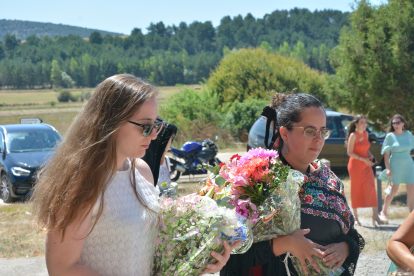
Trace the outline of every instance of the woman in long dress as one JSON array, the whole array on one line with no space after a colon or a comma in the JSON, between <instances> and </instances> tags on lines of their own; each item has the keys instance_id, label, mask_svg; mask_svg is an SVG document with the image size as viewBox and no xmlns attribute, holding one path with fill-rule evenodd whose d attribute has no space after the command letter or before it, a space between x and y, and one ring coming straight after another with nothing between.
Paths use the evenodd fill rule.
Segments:
<instances>
[{"instance_id":1,"label":"woman in long dress","mask_svg":"<svg viewBox=\"0 0 414 276\"><path fill-rule=\"evenodd\" d=\"M409 152L414 148L414 137L411 132L405 129L406 121L402 115L396 114L391 118L387 136L384 141L381 152L384 156L386 169L381 173L380 178L385 181L391 180L393 186L391 195L385 194L383 210L380 212L382 217L386 218L388 208L396 194L401 183L405 183L407 192L407 202L410 212L412 212L414 208L414 162Z\"/></svg>"},{"instance_id":2,"label":"woman in long dress","mask_svg":"<svg viewBox=\"0 0 414 276\"><path fill-rule=\"evenodd\" d=\"M64 139L56 149L54 154L40 173L41 177L35 187L33 198L33 209L34 221L40 229L46 232L46 261L49 275L119 275L126 276L137 275L150 276L155 249L158 221L158 191L154 186L153 176L147 164L140 159L163 126L163 121L158 120L157 90L150 85L131 75L115 75L103 81L92 95L70 127ZM219 263L208 265L206 272L217 272L224 266L232 249L225 243L226 250L224 255L213 254Z\"/></svg>"},{"instance_id":3,"label":"woman in long dress","mask_svg":"<svg viewBox=\"0 0 414 276\"><path fill-rule=\"evenodd\" d=\"M373 212L372 221L373 223L384 224L388 221L381 220L378 214L376 189L375 188L375 179L372 167L376 162L375 158L369 149L370 143L368 138L367 125L367 118L363 115L358 115L348 126L348 131L346 139L347 151L349 157L348 170L351 182L351 199L354 218L355 216L355 225L361 225L358 216L357 208L372 207Z\"/></svg>"},{"instance_id":4,"label":"woman in long dress","mask_svg":"<svg viewBox=\"0 0 414 276\"><path fill-rule=\"evenodd\" d=\"M281 161L292 168L301 172L305 175L305 181L299 193L299 197L301 201L301 229L291 235L278 237L270 240L256 243L245 254L231 255L227 264L220 273L221 276L284 276L288 273L283 262L286 258L286 253L289 252L301 261L303 272L307 275L307 269L305 264L307 260L319 272L319 268L311 255L322 258L326 265L333 265L334 270L342 266L344 270L343 275L353 275L355 270L360 253L364 246L364 240L358 233L354 227L354 219L345 197L343 183L328 167L316 159L321 151L325 141L330 136L331 130L326 129L326 114L321 102L313 96L306 94L295 94L282 98L281 94L276 93L270 106L265 108L262 115L267 117L268 123L266 128L265 143L266 147L271 149L276 141ZM291 262L290 258L287 258L290 275L298 275ZM268 144L269 133L272 123L276 126L270 144Z\"/></svg>"}]
</instances>

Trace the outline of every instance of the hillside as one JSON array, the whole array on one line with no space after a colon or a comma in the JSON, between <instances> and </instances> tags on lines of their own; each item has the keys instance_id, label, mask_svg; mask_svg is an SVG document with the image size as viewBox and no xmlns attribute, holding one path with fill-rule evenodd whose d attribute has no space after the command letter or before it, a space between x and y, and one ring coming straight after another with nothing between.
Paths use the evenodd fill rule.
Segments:
<instances>
[{"instance_id":1,"label":"hillside","mask_svg":"<svg viewBox=\"0 0 414 276\"><path fill-rule=\"evenodd\" d=\"M3 36L7 34L15 35L19 39L24 40L28 37L32 35L36 35L41 38L45 36L48 36L52 38L56 36L66 36L70 34L77 35L81 37L89 37L91 33L95 31L99 31L103 36L107 34L112 35L122 35L119 33L110 32L99 30L86 28L67 25L59 24L36 22L31 21L13 20L0 19L0 40L3 40Z\"/></svg>"},{"instance_id":2,"label":"hillside","mask_svg":"<svg viewBox=\"0 0 414 276\"><path fill-rule=\"evenodd\" d=\"M260 18L253 17L250 13L245 16L224 16L216 28L211 21L186 23L182 22L178 25L167 26L162 22L150 23L145 34L138 28L133 29L129 36L119 36L103 35L96 31L89 35L74 35L44 36L40 38L34 34L26 38L26 43L22 43L13 35L3 35L4 42L0 41L0 87L8 89L34 88L58 86L70 87L74 86L85 87L94 87L105 78L118 73L128 73L145 78L158 85L195 84L208 78L211 72L218 64L225 54L233 50L252 47L257 47L286 56L290 56L305 63L315 70L334 73L328 59L330 50L337 45L340 31L348 22L349 13L333 10L313 11L295 8L290 10L276 10Z\"/></svg>"}]
</instances>

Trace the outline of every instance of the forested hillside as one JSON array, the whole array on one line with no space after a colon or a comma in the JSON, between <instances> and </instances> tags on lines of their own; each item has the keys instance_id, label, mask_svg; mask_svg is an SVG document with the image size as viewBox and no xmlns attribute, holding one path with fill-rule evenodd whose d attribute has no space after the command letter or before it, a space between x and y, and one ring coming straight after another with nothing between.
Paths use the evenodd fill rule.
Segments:
<instances>
[{"instance_id":1,"label":"forested hillside","mask_svg":"<svg viewBox=\"0 0 414 276\"><path fill-rule=\"evenodd\" d=\"M45 36L48 36L52 38L56 36L66 36L70 34L77 35L81 37L89 37L90 34L95 31L99 31L103 35L121 35L120 33L110 32L101 30L91 29L80 27L61 24L46 23L40 22L27 21L19 20L12 20L0 19L0 40L3 40L3 36L7 34L15 35L17 39L24 40L31 35L35 35L41 38Z\"/></svg>"},{"instance_id":2,"label":"forested hillside","mask_svg":"<svg viewBox=\"0 0 414 276\"><path fill-rule=\"evenodd\" d=\"M304 61L313 68L331 73L332 69L329 64L328 57L329 52L338 42L339 33L343 25L347 24L349 14L340 11L328 10L311 12L306 9L296 9L275 11L260 18L255 18L250 14L244 17L240 16L232 17L226 15L215 29L210 21L187 24L183 22L176 26L165 26L163 22L153 23L147 28L148 32L144 35L140 28L133 29L129 37L125 38L108 35L103 36L98 32L91 33L88 42L76 35L60 36L53 39L47 36L40 38L35 35L29 36L24 44L15 35L4 35L4 42L0 43L0 85L4 88L25 88L59 86L94 86L108 76L119 73L129 73L146 78L158 85L192 84L209 77L210 72L218 63L224 55L233 49L252 47L259 47Z\"/></svg>"}]
</instances>

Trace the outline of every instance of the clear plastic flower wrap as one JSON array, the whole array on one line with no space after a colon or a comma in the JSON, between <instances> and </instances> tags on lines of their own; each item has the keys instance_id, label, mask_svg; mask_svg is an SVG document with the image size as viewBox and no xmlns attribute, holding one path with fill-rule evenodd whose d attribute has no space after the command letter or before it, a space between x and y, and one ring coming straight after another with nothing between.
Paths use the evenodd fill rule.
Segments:
<instances>
[{"instance_id":1,"label":"clear plastic flower wrap","mask_svg":"<svg viewBox=\"0 0 414 276\"><path fill-rule=\"evenodd\" d=\"M183 197L179 197L174 193L174 189L167 189L161 198L160 203L160 219L159 232L156 242L156 247L153 270L153 275L159 276L172 275L176 276L193 275L199 275L204 271L207 264L217 262L211 255L211 251L215 251L221 254L224 252L224 248L223 241L227 241L230 245L239 240L244 241L237 248L238 252L242 253L247 251L250 247L253 241L250 224L250 222L230 209L217 206L215 201L207 197L203 197L196 194L191 194Z\"/></svg>"},{"instance_id":2,"label":"clear plastic flower wrap","mask_svg":"<svg viewBox=\"0 0 414 276\"><path fill-rule=\"evenodd\" d=\"M300 229L301 221L301 202L298 194L304 180L303 174L283 165L279 159L276 150L252 149L243 157L236 155L232 156L228 162L214 168L205 164L204 169L208 169L213 173L205 181L200 194L215 199L219 205L231 208L251 221L254 242L266 241L281 236L290 235ZM341 267L334 271L331 266L327 267L321 258L313 256L315 261L321 269L321 274L317 273L307 260L308 275L327 275L334 276L339 275L345 270ZM288 253L299 276L305 275L298 259ZM289 271L286 258L285 264L289 275Z\"/></svg>"}]
</instances>

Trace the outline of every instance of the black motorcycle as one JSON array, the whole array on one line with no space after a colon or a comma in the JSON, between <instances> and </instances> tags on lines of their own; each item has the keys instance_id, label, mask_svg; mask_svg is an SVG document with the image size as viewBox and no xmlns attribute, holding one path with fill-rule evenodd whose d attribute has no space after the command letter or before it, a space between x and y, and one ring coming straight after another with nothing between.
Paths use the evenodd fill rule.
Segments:
<instances>
[{"instance_id":1,"label":"black motorcycle","mask_svg":"<svg viewBox=\"0 0 414 276\"><path fill-rule=\"evenodd\" d=\"M198 164L209 164L214 166L220 164L221 162L216 156L219 150L216 143L209 139L205 139L202 143L194 142L195 141L186 142L181 149L176 149L171 147L169 151L174 155L170 159L171 169L170 176L172 181L177 181L181 175L188 175L205 174L208 172L205 170L199 170L197 167ZM183 162L179 161L183 159ZM216 136L216 141L218 138Z\"/></svg>"}]
</instances>

